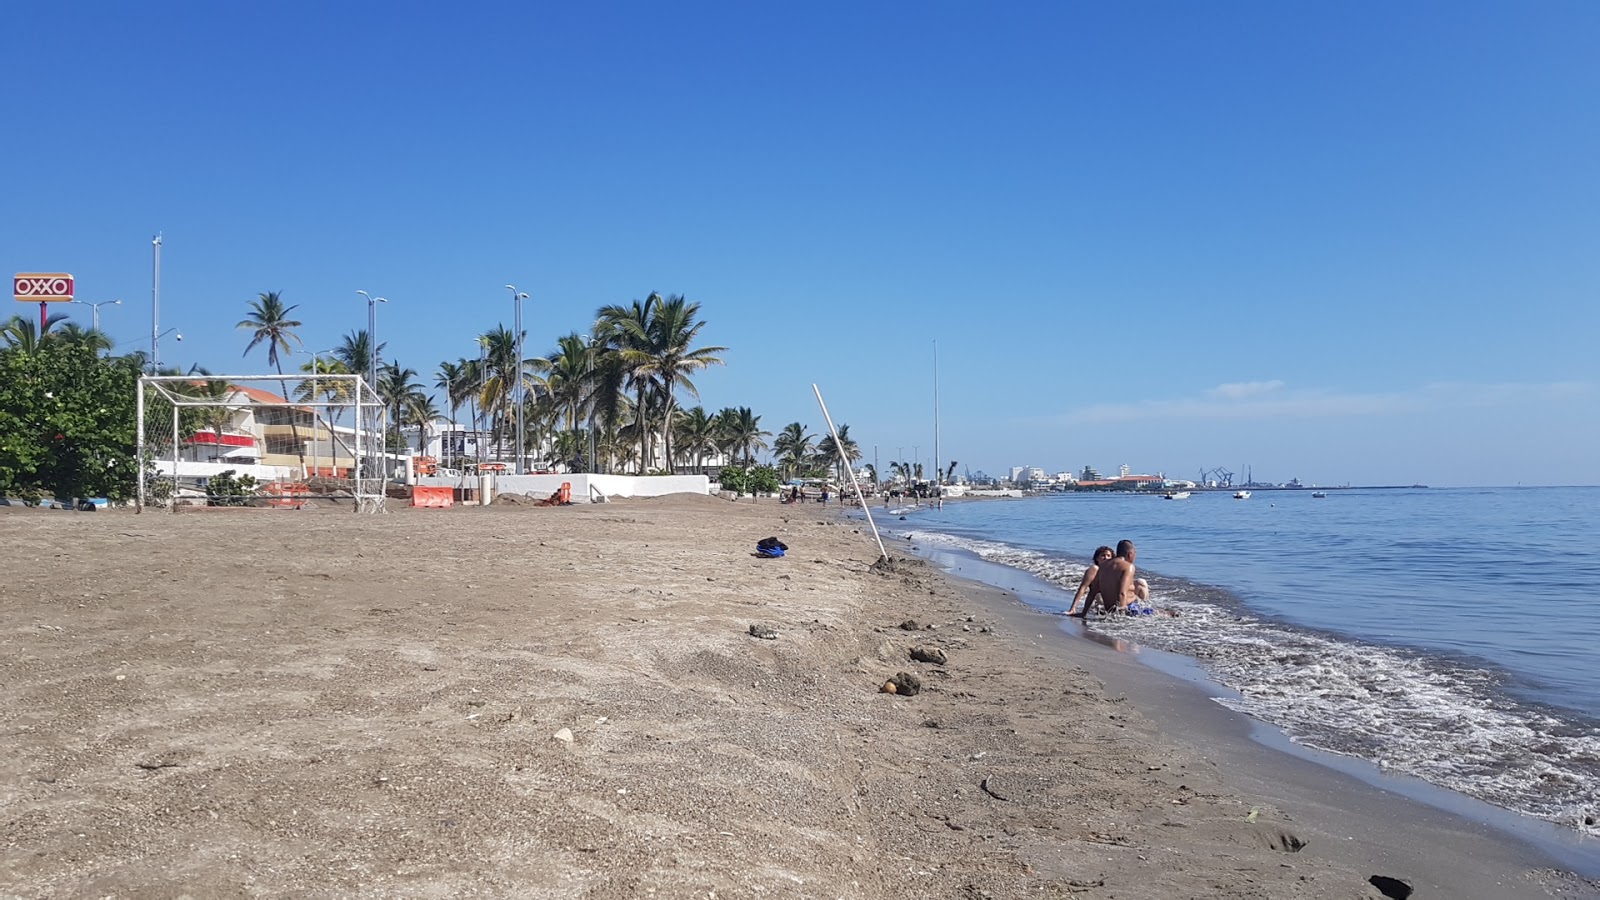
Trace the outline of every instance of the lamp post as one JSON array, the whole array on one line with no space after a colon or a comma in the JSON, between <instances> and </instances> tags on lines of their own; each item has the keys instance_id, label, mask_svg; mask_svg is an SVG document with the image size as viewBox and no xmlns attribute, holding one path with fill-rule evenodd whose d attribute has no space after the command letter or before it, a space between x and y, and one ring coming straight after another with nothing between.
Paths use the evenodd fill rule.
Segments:
<instances>
[{"instance_id":1,"label":"lamp post","mask_svg":"<svg viewBox=\"0 0 1600 900\"><path fill-rule=\"evenodd\" d=\"M104 305L121 305L123 300L119 299L106 301L94 302L83 301L74 299L71 303L79 305L86 305L92 307L92 328L96 331L100 331L99 308Z\"/></svg>"},{"instance_id":2,"label":"lamp post","mask_svg":"<svg viewBox=\"0 0 1600 900\"><path fill-rule=\"evenodd\" d=\"M527 293L518 291L514 285L509 284L504 287L512 292L514 301L515 354L514 375L515 379L514 392L514 401L516 418L515 441L515 474L524 475L524 429L525 425L522 366L524 357L523 344L522 301L530 297Z\"/></svg>"},{"instance_id":3,"label":"lamp post","mask_svg":"<svg viewBox=\"0 0 1600 900\"><path fill-rule=\"evenodd\" d=\"M480 352L478 404L475 411L475 433L474 440L477 453L478 474L482 473L484 459L483 419L487 411L482 406L486 385L487 341L485 336L480 335L477 341Z\"/></svg>"},{"instance_id":4,"label":"lamp post","mask_svg":"<svg viewBox=\"0 0 1600 900\"><path fill-rule=\"evenodd\" d=\"M357 293L366 299L368 307L369 369L368 374L369 381L368 388L377 397L379 350L376 328L376 304L388 302L386 298L372 296L364 290L358 290ZM374 450L375 458L381 460L387 443L380 432L377 436L377 446ZM381 414L375 407L371 413L373 424L381 422Z\"/></svg>"},{"instance_id":5,"label":"lamp post","mask_svg":"<svg viewBox=\"0 0 1600 900\"><path fill-rule=\"evenodd\" d=\"M151 371L152 375L159 373L159 339L161 335L159 327L159 297L161 250L163 242L162 236L159 232L152 240L153 250L152 313L152 325L151 336L152 342Z\"/></svg>"}]
</instances>

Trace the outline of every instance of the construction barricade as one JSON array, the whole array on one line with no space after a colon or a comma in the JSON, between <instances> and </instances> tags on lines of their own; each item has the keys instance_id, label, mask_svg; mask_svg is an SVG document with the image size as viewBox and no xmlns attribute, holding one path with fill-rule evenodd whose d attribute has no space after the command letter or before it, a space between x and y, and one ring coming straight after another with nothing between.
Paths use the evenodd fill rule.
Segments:
<instances>
[{"instance_id":1,"label":"construction barricade","mask_svg":"<svg viewBox=\"0 0 1600 900\"><path fill-rule=\"evenodd\" d=\"M300 509L306 507L310 492L308 484L302 483L271 482L262 487L262 492L266 495L269 508L283 508Z\"/></svg>"},{"instance_id":2,"label":"construction barricade","mask_svg":"<svg viewBox=\"0 0 1600 900\"><path fill-rule=\"evenodd\" d=\"M425 508L451 508L454 504L454 487L439 487L415 486L412 490L411 506Z\"/></svg>"}]
</instances>

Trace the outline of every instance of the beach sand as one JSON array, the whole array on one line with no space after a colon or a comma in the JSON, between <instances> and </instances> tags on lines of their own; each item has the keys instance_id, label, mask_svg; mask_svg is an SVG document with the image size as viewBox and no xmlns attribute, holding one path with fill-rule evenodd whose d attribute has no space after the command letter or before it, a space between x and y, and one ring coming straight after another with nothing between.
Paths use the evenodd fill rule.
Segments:
<instances>
[{"instance_id":1,"label":"beach sand","mask_svg":"<svg viewBox=\"0 0 1600 900\"><path fill-rule=\"evenodd\" d=\"M405 509L370 518L333 510L83 514L0 509L8 566L0 581L0 896L276 897L879 898L1379 898L1372 875L1406 880L1421 898L1595 897L1591 885L1558 872L1532 848L1208 727L1199 692L1086 642L1070 642L1001 592L946 577L915 558L880 567L866 527L811 508L682 496L571 508ZM924 690L910 697L878 690L899 671L919 676ZM784 559L756 559L755 541L773 534L791 546ZM911 647L942 648L945 665L910 661Z\"/></svg>"}]
</instances>

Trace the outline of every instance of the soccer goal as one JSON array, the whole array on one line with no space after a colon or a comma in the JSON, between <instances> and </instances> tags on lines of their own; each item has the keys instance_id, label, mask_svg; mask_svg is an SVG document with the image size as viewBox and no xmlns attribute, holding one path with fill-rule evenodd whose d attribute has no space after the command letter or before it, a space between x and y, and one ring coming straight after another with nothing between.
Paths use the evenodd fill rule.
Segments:
<instances>
[{"instance_id":1,"label":"soccer goal","mask_svg":"<svg viewBox=\"0 0 1600 900\"><path fill-rule=\"evenodd\" d=\"M386 451L387 419L384 404L360 375L259 375L229 376L196 374L180 376L144 376L139 379L137 402L137 455L142 471L138 495L138 509L231 506L297 508L315 504L346 505L358 512L384 512L387 480L401 456Z\"/></svg>"}]
</instances>

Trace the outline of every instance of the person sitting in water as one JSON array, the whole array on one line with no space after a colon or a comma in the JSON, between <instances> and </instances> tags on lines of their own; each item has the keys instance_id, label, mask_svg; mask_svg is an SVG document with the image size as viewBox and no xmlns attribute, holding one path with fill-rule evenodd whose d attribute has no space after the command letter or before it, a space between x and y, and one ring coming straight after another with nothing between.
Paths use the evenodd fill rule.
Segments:
<instances>
[{"instance_id":1,"label":"person sitting in water","mask_svg":"<svg viewBox=\"0 0 1600 900\"><path fill-rule=\"evenodd\" d=\"M1091 565L1086 569L1067 613L1068 616L1086 617L1098 596L1097 579L1100 565L1114 557L1116 553L1108 546L1101 545L1093 552ZM1082 612L1075 612L1080 600L1084 602Z\"/></svg>"},{"instance_id":2,"label":"person sitting in water","mask_svg":"<svg viewBox=\"0 0 1600 900\"><path fill-rule=\"evenodd\" d=\"M1116 554L1112 559L1097 566L1095 587L1101 599L1104 612L1126 613L1130 604L1136 601L1149 602L1149 586L1145 579L1137 577L1135 563L1136 549L1132 541L1124 539L1117 545Z\"/></svg>"}]
</instances>

